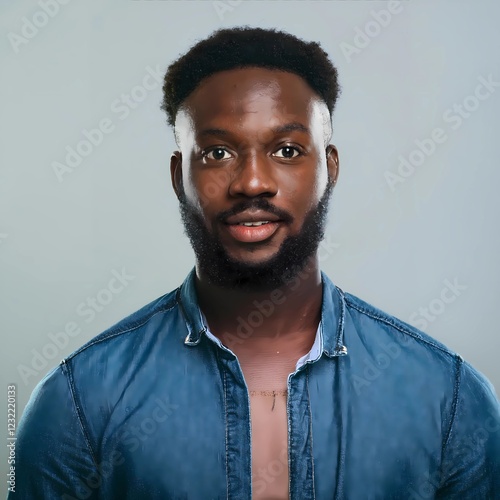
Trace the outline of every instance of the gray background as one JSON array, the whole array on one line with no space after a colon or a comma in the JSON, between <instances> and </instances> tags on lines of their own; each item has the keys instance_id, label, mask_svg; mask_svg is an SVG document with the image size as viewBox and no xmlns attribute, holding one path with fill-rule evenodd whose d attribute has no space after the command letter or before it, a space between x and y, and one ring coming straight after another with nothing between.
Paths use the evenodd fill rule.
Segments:
<instances>
[{"instance_id":1,"label":"gray background","mask_svg":"<svg viewBox=\"0 0 500 500\"><path fill-rule=\"evenodd\" d=\"M161 85L134 94L144 100L125 110L116 103L144 80L148 66L163 73L170 62L193 43L219 27L245 24L284 29L304 38L318 40L338 65L343 92L334 119L334 142L340 150L341 168L326 236L332 249L321 265L338 286L406 321L421 319L418 308L432 306L437 313L424 330L464 356L500 388L500 370L496 362L500 345L497 334L499 255L498 217L500 88L495 89L455 131L442 114L474 93L480 76L500 81L498 24L500 5L494 1L403 1L398 14L350 58L341 48L355 45L356 30L375 32L372 13L387 8L388 1L259 1L255 2L69 1L37 33L15 48L12 34L21 35L24 22L43 12L38 2L3 0L1 8L2 38L0 211L0 325L3 342L1 367L4 399L8 382L17 384L18 416L36 383L65 356L118 320L179 285L195 261L187 239L183 234L168 168L170 152L176 147L160 107ZM392 191L385 178L386 171L397 172L399 154L408 157L419 139L429 138L436 127L441 127L448 138ZM115 127L72 172L63 174L60 182L53 169L53 162L64 162L67 146L74 148L83 139L82 130L94 128L107 117ZM119 294L104 291L113 273L123 271L133 277ZM81 304L96 296L109 303L93 316L82 314ZM446 279L463 287L448 304L439 303ZM49 337L63 331L69 321L77 324L77 336L59 335L61 347L55 346ZM6 410L1 411L0 425L6 429ZM1 477L5 478L6 460L0 459ZM34 371L21 377L23 366Z\"/></svg>"}]
</instances>

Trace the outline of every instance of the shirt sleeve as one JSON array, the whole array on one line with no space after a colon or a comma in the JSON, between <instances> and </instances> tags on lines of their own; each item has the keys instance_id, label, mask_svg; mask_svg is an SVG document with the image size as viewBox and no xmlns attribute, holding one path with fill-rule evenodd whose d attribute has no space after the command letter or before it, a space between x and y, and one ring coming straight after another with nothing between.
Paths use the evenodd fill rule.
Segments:
<instances>
[{"instance_id":1,"label":"shirt sleeve","mask_svg":"<svg viewBox=\"0 0 500 500\"><path fill-rule=\"evenodd\" d=\"M15 492L8 492L7 500L18 500L59 499L63 500L94 499L98 497L99 474L82 422L73 398L66 367L62 364L46 376L38 385L33 392L19 423L16 445L15 484Z\"/></svg>"},{"instance_id":2,"label":"shirt sleeve","mask_svg":"<svg viewBox=\"0 0 500 500\"><path fill-rule=\"evenodd\" d=\"M492 499L500 499L500 403L490 382L469 364L460 360L458 370L456 393L451 426L444 447L441 469L441 484L436 499L459 499L463 500Z\"/></svg>"}]
</instances>

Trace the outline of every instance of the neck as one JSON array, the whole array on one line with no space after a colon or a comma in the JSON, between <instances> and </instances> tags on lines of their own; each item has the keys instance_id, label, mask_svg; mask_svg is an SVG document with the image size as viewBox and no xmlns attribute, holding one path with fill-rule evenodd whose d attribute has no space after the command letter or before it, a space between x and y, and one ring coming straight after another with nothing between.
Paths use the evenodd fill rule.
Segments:
<instances>
[{"instance_id":1,"label":"neck","mask_svg":"<svg viewBox=\"0 0 500 500\"><path fill-rule=\"evenodd\" d=\"M196 286L200 307L206 317L210 331L231 349L262 351L279 349L306 354L312 345L321 316L322 286L318 260L315 255L308 263L294 278L280 287L270 291L246 291L221 287L210 283L197 266Z\"/></svg>"}]
</instances>

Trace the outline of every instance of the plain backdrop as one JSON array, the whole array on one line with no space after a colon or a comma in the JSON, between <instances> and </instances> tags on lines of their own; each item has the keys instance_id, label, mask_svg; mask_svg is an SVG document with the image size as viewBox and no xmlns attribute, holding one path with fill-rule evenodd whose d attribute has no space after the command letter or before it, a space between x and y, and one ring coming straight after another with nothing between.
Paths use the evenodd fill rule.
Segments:
<instances>
[{"instance_id":1,"label":"plain backdrop","mask_svg":"<svg viewBox=\"0 0 500 500\"><path fill-rule=\"evenodd\" d=\"M309 40L319 41L338 67L343 91L335 114L333 140L340 152L340 177L334 192L327 232L327 251L321 266L339 287L404 320L410 321L463 356L500 388L498 321L500 170L499 165L500 79L498 22L500 7L497 1L258 1L228 2L196 1L67 1L54 7L55 0L42 2L2 0L0 174L0 325L2 336L2 379L5 396L9 382L17 385L17 411L20 415L36 383L66 355L125 316L181 284L195 259L181 226L177 203L170 183L169 158L176 145L160 106L162 77L168 65L194 43L220 27L243 25L280 28ZM86 154L74 168L63 168L68 152L77 148ZM83 142L101 124L107 131L95 145ZM115 274L122 275L121 291L110 291L108 285ZM6 405L2 404L0 424L6 430ZM6 460L1 459L0 468L5 479ZM417 166L400 166L410 158Z\"/></svg>"}]
</instances>

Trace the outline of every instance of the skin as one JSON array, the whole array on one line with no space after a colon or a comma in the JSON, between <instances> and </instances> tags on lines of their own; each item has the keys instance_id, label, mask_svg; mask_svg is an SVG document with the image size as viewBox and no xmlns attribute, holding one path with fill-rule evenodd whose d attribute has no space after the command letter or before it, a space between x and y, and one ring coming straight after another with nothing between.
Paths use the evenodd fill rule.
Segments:
<instances>
[{"instance_id":1,"label":"skin","mask_svg":"<svg viewBox=\"0 0 500 500\"><path fill-rule=\"evenodd\" d=\"M330 116L326 105L300 76L287 72L252 67L219 72L204 79L186 100L176 117L175 132L180 151L173 152L170 165L172 185L178 197L182 187L189 202L197 207L209 231L219 235L225 249L232 258L257 265L275 255L286 235L296 235L301 229L306 213L317 205L326 188L328 177L336 183L339 166L337 148L328 142L331 135ZM270 354L278 351L295 359L308 352L312 345L320 318L322 290L318 256L309 259L306 271L301 274L297 283L282 286L280 290L286 298L260 326L253 328L250 336L230 347L242 354ZM254 301L270 300L270 291L245 291L225 288L210 283L197 262L196 268L197 276L196 285L200 306L206 317L212 333L220 338L224 332L234 332L238 326L238 317L247 318L255 308ZM252 243L237 241L216 217L219 213L229 210L239 202L263 196L278 209L290 216L290 221L280 224L278 230L264 242ZM214 178L218 188L207 192L208 184L214 185Z\"/></svg>"}]
</instances>

